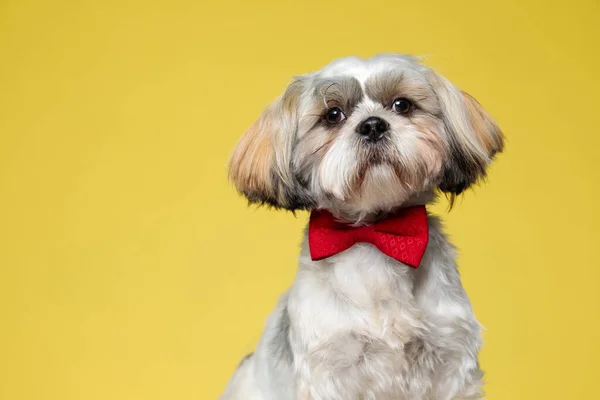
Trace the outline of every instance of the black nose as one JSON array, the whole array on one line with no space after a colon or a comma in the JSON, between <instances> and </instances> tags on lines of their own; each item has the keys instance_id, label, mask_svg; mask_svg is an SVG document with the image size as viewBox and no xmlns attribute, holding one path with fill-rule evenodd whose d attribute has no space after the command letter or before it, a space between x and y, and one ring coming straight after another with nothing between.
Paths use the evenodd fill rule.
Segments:
<instances>
[{"instance_id":1,"label":"black nose","mask_svg":"<svg viewBox=\"0 0 600 400\"><path fill-rule=\"evenodd\" d=\"M380 139L389 129L389 125L386 121L381 118L377 117L369 117L361 122L357 127L356 130L357 133L366 137L370 140L375 141Z\"/></svg>"}]
</instances>

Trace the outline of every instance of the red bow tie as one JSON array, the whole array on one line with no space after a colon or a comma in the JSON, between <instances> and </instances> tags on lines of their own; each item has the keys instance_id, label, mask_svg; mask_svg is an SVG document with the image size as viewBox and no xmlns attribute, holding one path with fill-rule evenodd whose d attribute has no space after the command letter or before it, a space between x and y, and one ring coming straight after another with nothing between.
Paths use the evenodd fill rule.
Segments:
<instances>
[{"instance_id":1,"label":"red bow tie","mask_svg":"<svg viewBox=\"0 0 600 400\"><path fill-rule=\"evenodd\" d=\"M324 210L312 211L309 224L308 237L311 256L313 260L320 260L334 255L348 249L358 242L364 242L372 244L385 254L415 269L419 266L428 242L428 220L425 206L415 206L403 209L391 216L373 225L356 227L339 222L329 212Z\"/></svg>"}]
</instances>

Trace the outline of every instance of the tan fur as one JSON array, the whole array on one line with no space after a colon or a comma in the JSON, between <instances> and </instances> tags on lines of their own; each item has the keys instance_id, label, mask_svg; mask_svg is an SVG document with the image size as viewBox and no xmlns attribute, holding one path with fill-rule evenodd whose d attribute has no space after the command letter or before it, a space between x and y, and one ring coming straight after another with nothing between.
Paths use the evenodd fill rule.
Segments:
<instances>
[{"instance_id":1,"label":"tan fur","mask_svg":"<svg viewBox=\"0 0 600 400\"><path fill-rule=\"evenodd\" d=\"M273 106L270 106L263 114L243 135L236 146L232 154L229 165L229 175L237 190L243 193L254 193L258 192L273 196L275 195L271 176L271 172L274 162L273 129L275 128L272 120L274 116Z\"/></svg>"},{"instance_id":2,"label":"tan fur","mask_svg":"<svg viewBox=\"0 0 600 400\"><path fill-rule=\"evenodd\" d=\"M442 111L445 116L451 134L454 135L460 145L483 170L494 155L502 150L503 144L503 136L498 126L477 101L471 96L457 88L445 78L432 72L429 77L430 83L442 106Z\"/></svg>"},{"instance_id":3,"label":"tan fur","mask_svg":"<svg viewBox=\"0 0 600 400\"><path fill-rule=\"evenodd\" d=\"M503 150L503 135L499 127L492 118L475 99L466 92L462 92L464 99L471 121L473 129L478 140L490 156Z\"/></svg>"},{"instance_id":4,"label":"tan fur","mask_svg":"<svg viewBox=\"0 0 600 400\"><path fill-rule=\"evenodd\" d=\"M266 202L278 207L287 207L288 201L285 196L286 188L293 187L293 179L291 171L291 160L292 144L295 138L298 124L297 117L298 100L301 94L302 81L296 80L290 84L285 93L268 107L259 118L244 134L236 146L230 159L229 166L229 176L237 190L245 195L253 202Z\"/></svg>"}]
</instances>

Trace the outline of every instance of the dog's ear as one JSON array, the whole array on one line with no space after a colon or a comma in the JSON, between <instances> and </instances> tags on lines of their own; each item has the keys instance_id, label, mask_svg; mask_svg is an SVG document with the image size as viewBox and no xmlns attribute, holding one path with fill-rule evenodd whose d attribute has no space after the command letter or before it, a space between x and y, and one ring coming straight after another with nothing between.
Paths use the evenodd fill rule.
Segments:
<instances>
[{"instance_id":1,"label":"dog's ear","mask_svg":"<svg viewBox=\"0 0 600 400\"><path fill-rule=\"evenodd\" d=\"M494 120L472 96L459 90L446 79L432 72L431 83L440 104L443 119L447 136L448 149L439 189L454 196L461 193L481 178L485 177L487 167L497 153L502 151L504 140L502 132Z\"/></svg>"},{"instance_id":2,"label":"dog's ear","mask_svg":"<svg viewBox=\"0 0 600 400\"><path fill-rule=\"evenodd\" d=\"M237 190L245 196L250 203L265 205L291 210L308 209L312 203L292 172L291 157L294 141L297 135L298 119L298 108L303 86L301 80L296 80L289 85L284 94L266 108L260 117L243 135L237 144L231 156L229 163L229 176Z\"/></svg>"}]
</instances>

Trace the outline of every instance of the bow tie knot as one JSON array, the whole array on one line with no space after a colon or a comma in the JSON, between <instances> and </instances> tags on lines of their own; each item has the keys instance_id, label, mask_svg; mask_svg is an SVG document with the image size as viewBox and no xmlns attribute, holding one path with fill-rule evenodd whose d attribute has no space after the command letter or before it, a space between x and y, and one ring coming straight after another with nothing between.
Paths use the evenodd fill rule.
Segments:
<instances>
[{"instance_id":1,"label":"bow tie knot","mask_svg":"<svg viewBox=\"0 0 600 400\"><path fill-rule=\"evenodd\" d=\"M361 226L348 231L354 242L359 243L357 242L362 242L374 244L374 240L375 230L374 226Z\"/></svg>"},{"instance_id":2,"label":"bow tie knot","mask_svg":"<svg viewBox=\"0 0 600 400\"><path fill-rule=\"evenodd\" d=\"M358 242L371 243L386 255L414 268L419 266L428 242L428 224L425 206L415 206L403 209L391 216L379 222L372 225L356 227L337 221L327 210L317 210L312 212L309 225L309 244L311 256L313 260L325 259L348 249Z\"/></svg>"}]
</instances>

